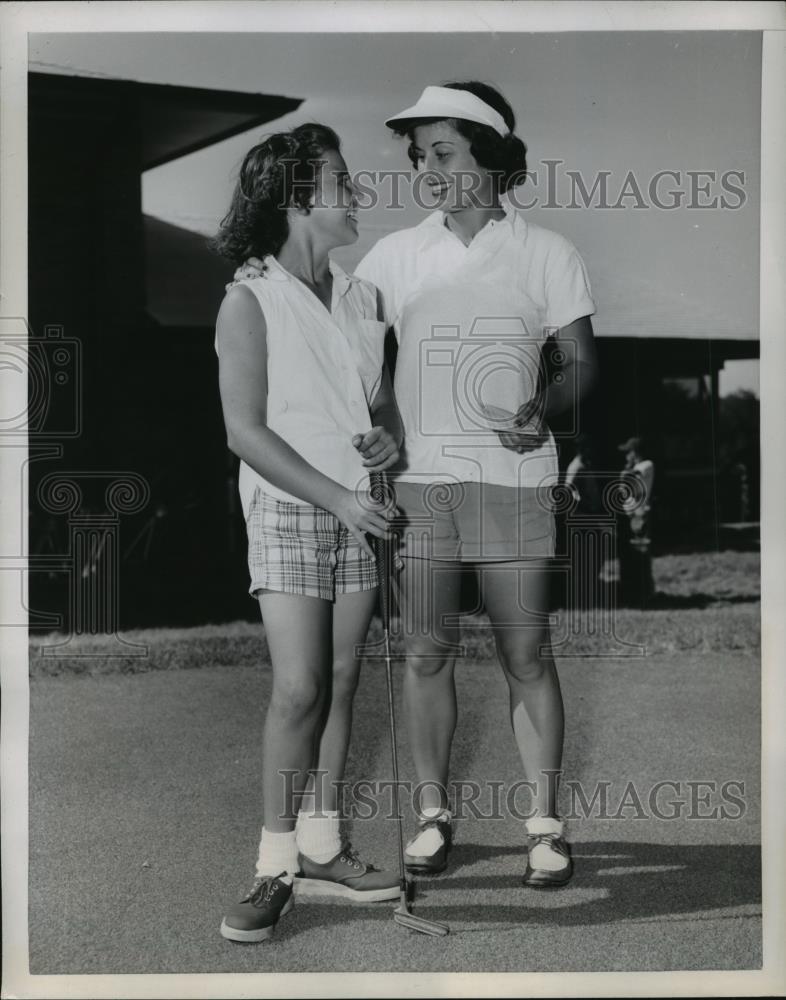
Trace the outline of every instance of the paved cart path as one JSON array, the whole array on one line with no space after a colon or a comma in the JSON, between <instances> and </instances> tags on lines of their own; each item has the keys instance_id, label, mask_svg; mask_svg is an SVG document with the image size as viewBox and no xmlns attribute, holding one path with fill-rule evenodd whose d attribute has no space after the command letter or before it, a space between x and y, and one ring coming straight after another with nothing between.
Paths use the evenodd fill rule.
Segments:
<instances>
[{"instance_id":1,"label":"paved cart path","mask_svg":"<svg viewBox=\"0 0 786 1000\"><path fill-rule=\"evenodd\" d=\"M607 781L607 812L628 818L599 818L599 799L590 818L570 823L577 869L572 885L553 894L526 890L518 885L524 866L522 824L503 809L503 818L468 817L459 824L451 871L436 879L420 881L417 912L452 926L445 940L413 935L392 923L390 903L367 906L300 904L281 922L274 942L256 946L232 945L217 934L224 906L246 887L254 858L261 812L259 796L260 729L270 682L269 668L227 667L125 675L41 678L31 682L30 944L32 974L113 973L355 971L574 971L757 968L761 959L759 826L759 659L744 652L559 662L568 715L565 778L581 782L586 797ZM461 713L454 755L453 777L505 783L502 794L521 777L507 721L506 687L494 662L472 662L458 667ZM363 667L349 772L351 778L390 777L384 678L379 662ZM371 861L392 867L395 857L395 824L383 816L354 824L353 841ZM683 810L673 821L653 817L649 793L659 780L678 783L661 789L656 804L662 814ZM720 793L722 783L743 781L742 808ZM492 809L491 787L483 785L474 806L485 815ZM688 818L723 806L738 819ZM402 778L413 774L402 732ZM687 786L688 781L716 783L714 789Z\"/></svg>"}]
</instances>

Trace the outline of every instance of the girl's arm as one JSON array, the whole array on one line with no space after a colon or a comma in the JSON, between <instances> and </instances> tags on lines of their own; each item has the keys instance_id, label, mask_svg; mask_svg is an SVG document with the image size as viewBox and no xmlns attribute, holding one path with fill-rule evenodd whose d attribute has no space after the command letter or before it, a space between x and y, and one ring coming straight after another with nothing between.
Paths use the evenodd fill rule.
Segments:
<instances>
[{"instance_id":1,"label":"girl's arm","mask_svg":"<svg viewBox=\"0 0 786 1000\"><path fill-rule=\"evenodd\" d=\"M381 507L374 511L368 497L361 502L355 494L315 469L278 435L267 426L267 365L266 324L261 308L251 292L241 285L230 289L222 303L217 322L217 339L219 359L219 384L229 449L261 476L277 487L313 505L331 511L345 524L368 554L374 556L365 536L366 531L383 538L386 534L387 523Z\"/></svg>"}]
</instances>

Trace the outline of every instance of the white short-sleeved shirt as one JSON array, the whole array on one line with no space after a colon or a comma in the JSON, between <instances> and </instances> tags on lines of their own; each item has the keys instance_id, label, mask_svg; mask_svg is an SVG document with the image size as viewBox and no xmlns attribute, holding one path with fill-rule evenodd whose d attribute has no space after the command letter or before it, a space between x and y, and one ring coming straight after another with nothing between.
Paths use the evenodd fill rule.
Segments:
<instances>
[{"instance_id":1,"label":"white short-sleeved shirt","mask_svg":"<svg viewBox=\"0 0 786 1000\"><path fill-rule=\"evenodd\" d=\"M503 198L505 219L490 221L467 246L447 228L443 211L433 212L421 225L383 237L359 264L355 274L372 282L382 293L387 324L394 328L399 344L394 388L406 436L398 478L411 481L457 480L530 487L555 479L558 467L555 442L551 433L542 447L523 455L502 446L495 431L501 410L514 414L536 391L543 344L550 333L596 311L583 261L569 239L533 224Z\"/></svg>"},{"instance_id":2,"label":"white short-sleeved shirt","mask_svg":"<svg viewBox=\"0 0 786 1000\"><path fill-rule=\"evenodd\" d=\"M646 459L642 459L633 465L629 472L636 476L642 484L643 490L643 496L639 498L635 496L624 502L623 507L628 514L639 513L645 513L650 510L655 474L655 467L653 461Z\"/></svg>"},{"instance_id":3,"label":"white short-sleeved shirt","mask_svg":"<svg viewBox=\"0 0 786 1000\"><path fill-rule=\"evenodd\" d=\"M368 488L368 473L362 464L362 457L350 442L353 436L371 429L369 408L380 386L383 364L385 324L377 319L377 290L367 282L346 274L335 262L329 262L334 284L330 312L309 288L283 268L272 256L267 256L265 272L238 279L256 296L266 321L268 391L266 424L316 469L349 489ZM256 485L278 499L301 504L306 502L274 486L241 460L238 487L244 512L247 516Z\"/></svg>"}]
</instances>

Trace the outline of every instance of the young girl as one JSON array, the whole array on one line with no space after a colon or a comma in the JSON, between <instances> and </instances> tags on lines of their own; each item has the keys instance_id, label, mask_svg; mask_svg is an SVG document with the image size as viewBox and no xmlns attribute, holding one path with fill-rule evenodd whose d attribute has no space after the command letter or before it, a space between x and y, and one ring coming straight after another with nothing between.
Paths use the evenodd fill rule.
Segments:
<instances>
[{"instance_id":1,"label":"young girl","mask_svg":"<svg viewBox=\"0 0 786 1000\"><path fill-rule=\"evenodd\" d=\"M263 825L254 883L242 901L227 912L221 927L223 937L237 941L260 941L271 936L278 918L292 907L292 893L371 902L398 897L398 877L365 864L340 838L336 783L342 781L350 732L352 702L358 679L356 648L365 638L376 599L377 574L369 536L386 537L392 511L370 499L368 471L383 471L397 460L400 431L388 376L383 371L384 324L378 316L376 288L346 274L327 257L330 250L357 240L356 199L335 133L325 126L309 124L267 138L246 155L231 205L215 244L226 257L250 266L228 290L217 320L220 389L229 448L240 458L239 488L247 525L250 593L258 598L272 662L273 686L263 734Z\"/></svg>"},{"instance_id":2,"label":"young girl","mask_svg":"<svg viewBox=\"0 0 786 1000\"><path fill-rule=\"evenodd\" d=\"M453 832L446 790L450 753L457 713L454 672L462 563L475 567L481 597L494 629L498 654L509 689L511 724L525 773L533 791L525 885L564 885L572 875L572 861L556 806L556 778L561 766L564 707L549 643L547 570L554 551L554 517L548 501L548 487L557 481L557 456L548 418L574 407L594 382L596 365L590 316L595 310L585 269L574 247L564 237L531 223L505 198L526 177L525 145L514 135L515 119L509 103L492 87L471 82L426 88L417 103L385 123L409 139L409 155L439 208L417 227L388 235L375 245L356 270L381 290L387 319L399 341L394 390L405 432L403 458L396 480L396 503L405 520L399 595L407 645L404 698L417 777L422 784L419 832L407 847L407 865L413 872L436 873L445 869ZM549 335L556 335L563 363L553 382L540 381L542 346Z\"/></svg>"}]
</instances>

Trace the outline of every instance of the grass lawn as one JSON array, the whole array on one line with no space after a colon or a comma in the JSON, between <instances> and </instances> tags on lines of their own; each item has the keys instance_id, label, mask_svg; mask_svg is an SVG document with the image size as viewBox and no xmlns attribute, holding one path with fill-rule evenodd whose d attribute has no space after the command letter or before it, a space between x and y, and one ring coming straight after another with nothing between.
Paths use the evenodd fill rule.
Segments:
<instances>
[{"instance_id":1,"label":"grass lawn","mask_svg":"<svg viewBox=\"0 0 786 1000\"><path fill-rule=\"evenodd\" d=\"M760 597L760 554L756 552L723 551L668 555L664 555L654 559L653 571L657 591L670 597L693 597L700 594L715 598L718 602L739 600L743 598L754 599Z\"/></svg>"},{"instance_id":2,"label":"grass lawn","mask_svg":"<svg viewBox=\"0 0 786 1000\"><path fill-rule=\"evenodd\" d=\"M614 633L644 648L645 656L683 651L703 652L759 649L760 645L760 560L758 552L723 551L660 556L654 560L654 576L658 597L654 610L616 609ZM124 634L126 641L147 647L141 654L115 655L118 647L102 636L73 636L56 657L51 655L52 647L65 638L54 634L30 639L30 675L129 673L214 666L267 664L268 652L263 629L259 623L241 621L225 624L183 628L138 629ZM463 640L468 658L487 659L495 657L493 637L482 616L467 616ZM571 655L600 655L606 653L603 636L582 627L570 646ZM368 639L372 642L381 636L380 622L375 619ZM394 651L401 651L401 643L394 638Z\"/></svg>"}]
</instances>

